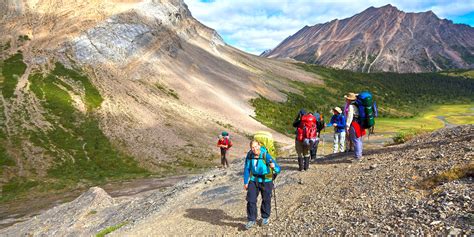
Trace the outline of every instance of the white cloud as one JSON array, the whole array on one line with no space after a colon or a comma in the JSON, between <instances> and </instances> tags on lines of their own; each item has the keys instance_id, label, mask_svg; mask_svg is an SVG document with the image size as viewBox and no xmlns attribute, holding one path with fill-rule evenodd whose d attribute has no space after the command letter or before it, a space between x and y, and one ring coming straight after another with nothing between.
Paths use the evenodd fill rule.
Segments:
<instances>
[{"instance_id":1,"label":"white cloud","mask_svg":"<svg viewBox=\"0 0 474 237\"><path fill-rule=\"evenodd\" d=\"M358 1L340 0L325 0L321 1L301 0L220 0L205 2L198 0L185 0L193 16L204 24L214 29L225 38L228 43L242 50L256 54L275 47L287 37L295 33L306 25L313 25L330 21L337 18L341 19L353 16L371 6L378 7L390 4L405 12L422 12L431 10L441 18L449 18L474 12L474 0L436 0L432 1L424 0L398 0L390 2L379 0Z\"/></svg>"}]
</instances>

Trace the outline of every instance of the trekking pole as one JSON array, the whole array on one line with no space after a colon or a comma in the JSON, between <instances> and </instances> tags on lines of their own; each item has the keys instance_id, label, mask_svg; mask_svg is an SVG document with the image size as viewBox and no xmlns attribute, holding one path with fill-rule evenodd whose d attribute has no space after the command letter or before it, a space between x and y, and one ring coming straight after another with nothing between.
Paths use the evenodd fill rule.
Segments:
<instances>
[{"instance_id":1,"label":"trekking pole","mask_svg":"<svg viewBox=\"0 0 474 237\"><path fill-rule=\"evenodd\" d=\"M325 139L323 134L322 142L323 150L322 154L324 155L325 153L325 147L324 145L325 141L324 143Z\"/></svg>"},{"instance_id":2,"label":"trekking pole","mask_svg":"<svg viewBox=\"0 0 474 237\"><path fill-rule=\"evenodd\" d=\"M276 195L275 184L274 182L273 184L273 193L275 204L275 209L276 219L278 219L277 203Z\"/></svg>"}]
</instances>

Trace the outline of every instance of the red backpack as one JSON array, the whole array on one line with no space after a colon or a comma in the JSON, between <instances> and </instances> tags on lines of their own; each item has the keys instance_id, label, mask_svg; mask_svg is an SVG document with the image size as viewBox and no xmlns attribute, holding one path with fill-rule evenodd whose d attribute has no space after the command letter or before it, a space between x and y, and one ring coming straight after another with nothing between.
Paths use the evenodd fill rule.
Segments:
<instances>
[{"instance_id":1,"label":"red backpack","mask_svg":"<svg viewBox=\"0 0 474 237\"><path fill-rule=\"evenodd\" d=\"M309 139L312 138L316 138L317 134L317 129L316 124L317 120L316 117L311 114L307 114L302 116L300 124L298 128L297 129L297 139L298 141L302 141L307 138Z\"/></svg>"}]
</instances>

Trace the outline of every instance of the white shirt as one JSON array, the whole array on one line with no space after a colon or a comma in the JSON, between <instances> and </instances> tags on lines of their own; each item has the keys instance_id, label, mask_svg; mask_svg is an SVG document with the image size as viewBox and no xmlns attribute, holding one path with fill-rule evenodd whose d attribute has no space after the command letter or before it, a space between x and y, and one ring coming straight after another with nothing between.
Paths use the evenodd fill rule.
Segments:
<instances>
[{"instance_id":1,"label":"white shirt","mask_svg":"<svg viewBox=\"0 0 474 237\"><path fill-rule=\"evenodd\" d=\"M352 122L354 117L358 117L359 115L359 111L358 107L352 104L350 104L348 108L348 112L346 118L346 128L348 129L350 126Z\"/></svg>"}]
</instances>

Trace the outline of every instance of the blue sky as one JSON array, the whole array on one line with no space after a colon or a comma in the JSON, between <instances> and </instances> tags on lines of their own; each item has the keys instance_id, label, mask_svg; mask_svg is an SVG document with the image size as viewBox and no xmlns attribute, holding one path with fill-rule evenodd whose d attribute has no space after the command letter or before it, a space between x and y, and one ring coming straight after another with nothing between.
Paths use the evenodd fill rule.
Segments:
<instances>
[{"instance_id":1,"label":"blue sky","mask_svg":"<svg viewBox=\"0 0 474 237\"><path fill-rule=\"evenodd\" d=\"M334 19L344 19L360 12L371 6L378 7L390 4L405 12L423 12L431 10L439 17L449 19L456 23L462 23L474 26L474 0L398 0L394 1L372 0L359 1L351 0L273 0L185 0L193 16L204 24L216 30L228 44L250 53L259 54L265 50L274 48L287 37L293 34L306 25L313 25L330 21Z\"/></svg>"}]
</instances>

